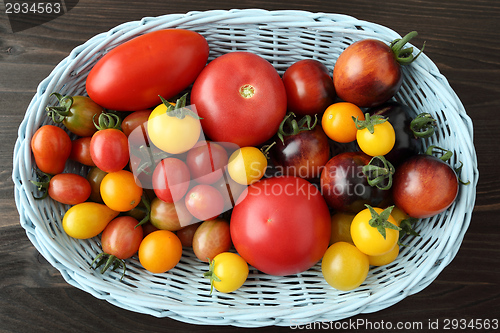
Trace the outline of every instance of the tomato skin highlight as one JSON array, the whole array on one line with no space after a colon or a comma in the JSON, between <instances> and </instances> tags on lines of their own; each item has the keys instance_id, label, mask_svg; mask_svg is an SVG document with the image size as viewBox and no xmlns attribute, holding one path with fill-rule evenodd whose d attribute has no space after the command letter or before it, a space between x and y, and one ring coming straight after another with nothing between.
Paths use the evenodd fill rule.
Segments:
<instances>
[{"instance_id":1,"label":"tomato skin highlight","mask_svg":"<svg viewBox=\"0 0 500 333\"><path fill-rule=\"evenodd\" d=\"M272 275L284 275L295 274L307 270L319 261L328 247L331 233L330 213L326 204L318 189L307 180L297 177L284 176L264 179L248 187L246 196L236 204L233 210L230 223L231 237L237 252L251 265L263 272Z\"/></svg>"},{"instance_id":2,"label":"tomato skin highlight","mask_svg":"<svg viewBox=\"0 0 500 333\"><path fill-rule=\"evenodd\" d=\"M193 85L191 93L191 101L196 107L204 133L213 141L234 143L241 147L258 145L269 139L277 132L279 125L286 113L286 92L282 80L275 68L265 59L255 54L248 52L231 52L218 57L209 63L200 74Z\"/></svg>"},{"instance_id":3,"label":"tomato skin highlight","mask_svg":"<svg viewBox=\"0 0 500 333\"><path fill-rule=\"evenodd\" d=\"M52 125L44 125L35 132L31 140L31 149L34 156L36 165L42 172L53 175L58 174L63 172L65 168L67 160L71 154L72 144L70 137L62 128Z\"/></svg>"},{"instance_id":4,"label":"tomato skin highlight","mask_svg":"<svg viewBox=\"0 0 500 333\"><path fill-rule=\"evenodd\" d=\"M183 29L163 29L142 35L120 45L110 51L93 66L86 80L86 89L90 98L107 109L123 111L135 111L149 108L161 103L158 94L168 100L189 86L205 66L209 56L209 47L205 38L196 32Z\"/></svg>"},{"instance_id":5,"label":"tomato skin highlight","mask_svg":"<svg viewBox=\"0 0 500 333\"><path fill-rule=\"evenodd\" d=\"M431 155L420 154L409 158L398 167L394 175L392 188L395 204L411 217L418 218L424 218L431 217L444 211L454 202L458 194L458 178L455 172L447 163L436 157Z\"/></svg>"},{"instance_id":6,"label":"tomato skin highlight","mask_svg":"<svg viewBox=\"0 0 500 333\"><path fill-rule=\"evenodd\" d=\"M394 54L388 45L381 41L372 39L366 39L355 42L343 51L338 58L334 67L333 75L333 79L337 96L343 100L354 104L360 107L373 107L382 104L391 98L399 89L402 83L402 78L400 65L396 60Z\"/></svg>"},{"instance_id":7,"label":"tomato skin highlight","mask_svg":"<svg viewBox=\"0 0 500 333\"><path fill-rule=\"evenodd\" d=\"M50 181L48 191L49 196L53 199L63 204L74 205L84 202L90 197L91 191L91 187L89 181L84 177L80 175L72 173L62 173L53 176Z\"/></svg>"}]
</instances>

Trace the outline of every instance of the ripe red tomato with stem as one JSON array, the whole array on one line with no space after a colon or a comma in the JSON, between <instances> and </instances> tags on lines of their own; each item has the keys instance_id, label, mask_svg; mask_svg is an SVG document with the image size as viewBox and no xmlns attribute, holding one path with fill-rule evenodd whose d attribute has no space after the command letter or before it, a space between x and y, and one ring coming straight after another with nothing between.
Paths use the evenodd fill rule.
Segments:
<instances>
[{"instance_id":1,"label":"ripe red tomato with stem","mask_svg":"<svg viewBox=\"0 0 500 333\"><path fill-rule=\"evenodd\" d=\"M69 135L62 128L52 125L43 125L35 132L31 140L31 149L35 159L35 162L39 170L45 173L53 175L61 173L64 171L67 161L71 153L72 144Z\"/></svg>"},{"instance_id":2,"label":"ripe red tomato with stem","mask_svg":"<svg viewBox=\"0 0 500 333\"><path fill-rule=\"evenodd\" d=\"M91 193L91 187L89 181L84 177L78 174L72 173L61 173L53 176L45 173L39 175L38 180L32 182L42 194L42 196L36 199L43 199L48 196L54 200L64 204L73 205L84 202L88 199Z\"/></svg>"},{"instance_id":3,"label":"ripe red tomato with stem","mask_svg":"<svg viewBox=\"0 0 500 333\"><path fill-rule=\"evenodd\" d=\"M289 67L283 75L282 79L285 87L287 98L287 110L298 115L312 115L321 113L325 111L327 107L333 103L336 97L335 88L327 67L319 61L314 59L304 59L296 62Z\"/></svg>"},{"instance_id":4,"label":"ripe red tomato with stem","mask_svg":"<svg viewBox=\"0 0 500 333\"><path fill-rule=\"evenodd\" d=\"M246 195L233 209L230 222L231 239L237 252L251 265L257 269L267 274L280 276L300 273L315 265L322 257L328 247L331 233L330 211L319 190L312 184L303 178L289 176L269 177L249 186Z\"/></svg>"},{"instance_id":5,"label":"ripe red tomato with stem","mask_svg":"<svg viewBox=\"0 0 500 333\"><path fill-rule=\"evenodd\" d=\"M411 157L402 163L396 170L394 175L392 188L395 204L411 217L418 218L425 218L434 216L446 210L455 200L458 194L459 188L459 181L455 171L446 161L451 157L452 152L448 151L439 158L431 154L436 146L430 146L425 154L421 154Z\"/></svg>"},{"instance_id":6,"label":"ripe red tomato with stem","mask_svg":"<svg viewBox=\"0 0 500 333\"><path fill-rule=\"evenodd\" d=\"M92 160L98 168L106 172L115 172L121 170L126 167L129 162L129 146L127 137L120 129L121 120L116 114L110 113L102 113L98 119L98 124L95 124L98 130L92 137L90 144L90 152Z\"/></svg>"},{"instance_id":7,"label":"ripe red tomato with stem","mask_svg":"<svg viewBox=\"0 0 500 333\"><path fill-rule=\"evenodd\" d=\"M178 94L192 84L207 62L209 51L209 47L205 38L197 32L185 29L162 29L139 36L116 47L103 56L92 68L86 80L86 89L90 97L99 104L108 109L122 111L135 111L149 108L160 104L159 94L168 100Z\"/></svg>"},{"instance_id":8,"label":"ripe red tomato with stem","mask_svg":"<svg viewBox=\"0 0 500 333\"><path fill-rule=\"evenodd\" d=\"M286 113L286 92L282 80L275 68L267 60L256 54L248 52L231 52L218 57L209 63L200 74L193 85L191 93L191 103L195 105L204 132L211 140L219 142L230 142L242 147L262 144L274 135Z\"/></svg>"},{"instance_id":9,"label":"ripe red tomato with stem","mask_svg":"<svg viewBox=\"0 0 500 333\"><path fill-rule=\"evenodd\" d=\"M60 106L47 106L46 111L55 123L63 123L70 132L82 137L92 136L97 130L94 124L93 120L106 110L87 96L63 96L58 93L52 93L58 100Z\"/></svg>"},{"instance_id":10,"label":"ripe red tomato with stem","mask_svg":"<svg viewBox=\"0 0 500 333\"><path fill-rule=\"evenodd\" d=\"M413 56L413 47L404 48L405 44L414 37L417 36L417 32L412 31L401 39L396 39L389 45L379 40L371 39L363 39L352 44L343 51L338 58L335 64L333 72L333 80L337 96L346 102L350 102L360 107L373 107L381 104L389 100L399 89L402 83L401 65L405 65L409 64L419 56L423 49L415 56Z\"/></svg>"},{"instance_id":11,"label":"ripe red tomato with stem","mask_svg":"<svg viewBox=\"0 0 500 333\"><path fill-rule=\"evenodd\" d=\"M100 271L103 275L111 266L113 271L122 265L123 272L120 280L122 280L126 272L126 264L124 260L133 256L138 250L143 238L143 230L141 226L138 226L138 220L129 216L121 216L111 220L102 232L101 237L101 244L103 252L97 255L91 264L91 268L96 263L95 269L103 265L104 265Z\"/></svg>"}]
</instances>

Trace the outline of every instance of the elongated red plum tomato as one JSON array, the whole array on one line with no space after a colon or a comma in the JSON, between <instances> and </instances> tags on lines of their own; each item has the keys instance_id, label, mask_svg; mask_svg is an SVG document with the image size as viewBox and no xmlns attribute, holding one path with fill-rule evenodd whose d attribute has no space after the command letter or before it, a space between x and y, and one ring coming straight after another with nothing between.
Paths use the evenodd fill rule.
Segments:
<instances>
[{"instance_id":1,"label":"elongated red plum tomato","mask_svg":"<svg viewBox=\"0 0 500 333\"><path fill-rule=\"evenodd\" d=\"M334 102L336 96L334 84L326 66L317 60L311 59L304 59L294 63L287 69L283 75L283 82L286 90L287 98L287 110L298 115L312 115L322 113L330 105Z\"/></svg>"},{"instance_id":2,"label":"elongated red plum tomato","mask_svg":"<svg viewBox=\"0 0 500 333\"><path fill-rule=\"evenodd\" d=\"M53 175L63 172L67 160L71 154L72 144L70 137L62 128L52 125L44 125L36 131L31 140L31 147L35 160L37 166L42 172Z\"/></svg>"},{"instance_id":3,"label":"elongated red plum tomato","mask_svg":"<svg viewBox=\"0 0 500 333\"><path fill-rule=\"evenodd\" d=\"M402 83L401 66L411 63L417 56L412 55L413 48L410 47L402 49L405 43L418 34L415 32L411 32L403 38L395 41L389 45L379 40L371 39L366 39L355 42L345 49L340 55L335 64L333 74L333 80L337 96L346 102L350 102L360 107L373 107L382 104L391 98L399 89Z\"/></svg>"},{"instance_id":4,"label":"elongated red plum tomato","mask_svg":"<svg viewBox=\"0 0 500 333\"><path fill-rule=\"evenodd\" d=\"M64 204L73 205L84 202L90 197L91 191L91 186L88 180L84 177L80 175L72 173L62 173L53 176L50 181L48 191L49 196L53 199Z\"/></svg>"},{"instance_id":5,"label":"elongated red plum tomato","mask_svg":"<svg viewBox=\"0 0 500 333\"><path fill-rule=\"evenodd\" d=\"M282 81L276 69L266 60L258 55L248 52L231 52L218 57L209 63L200 74L193 85L191 93L191 101L196 107L203 130L212 141L235 143L241 147L258 145L271 138L277 131L280 123L286 114L286 92Z\"/></svg>"},{"instance_id":6,"label":"elongated red plum tomato","mask_svg":"<svg viewBox=\"0 0 500 333\"><path fill-rule=\"evenodd\" d=\"M392 188L394 199L394 203L411 217L418 218L424 218L433 216L442 212L448 208L454 201L458 194L458 179L454 170L445 162L435 156L425 154L421 154L409 158L398 167L394 175Z\"/></svg>"},{"instance_id":7,"label":"elongated red plum tomato","mask_svg":"<svg viewBox=\"0 0 500 333\"><path fill-rule=\"evenodd\" d=\"M159 94L166 99L170 99L181 92L191 84L206 65L209 53L209 47L205 38L197 32L183 29L163 29L142 35L120 45L110 51L93 66L86 80L86 89L90 97L99 104L108 109L123 111L134 111L149 108L160 104Z\"/></svg>"},{"instance_id":8,"label":"elongated red plum tomato","mask_svg":"<svg viewBox=\"0 0 500 333\"><path fill-rule=\"evenodd\" d=\"M250 265L267 274L280 276L300 273L310 268L320 260L328 247L331 233L331 221L328 207L319 190L311 183L300 177L283 176L264 179L249 186L246 195L233 209L230 224L231 238L237 251Z\"/></svg>"}]
</instances>

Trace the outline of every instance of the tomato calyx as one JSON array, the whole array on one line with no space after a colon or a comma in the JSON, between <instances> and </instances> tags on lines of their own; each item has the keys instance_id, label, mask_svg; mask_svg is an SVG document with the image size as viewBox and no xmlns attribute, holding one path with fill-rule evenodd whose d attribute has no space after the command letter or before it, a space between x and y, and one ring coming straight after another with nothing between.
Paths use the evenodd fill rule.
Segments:
<instances>
[{"instance_id":1,"label":"tomato calyx","mask_svg":"<svg viewBox=\"0 0 500 333\"><path fill-rule=\"evenodd\" d=\"M309 115L303 116L299 121L295 120L296 116L293 112L289 112L280 124L277 135L284 145L284 137L289 136L297 135L299 133L303 131L309 131L314 129L317 123L317 116L314 117L314 122L312 122L312 117Z\"/></svg>"},{"instance_id":2,"label":"tomato calyx","mask_svg":"<svg viewBox=\"0 0 500 333\"><path fill-rule=\"evenodd\" d=\"M403 246L408 246L401 242L402 238L407 235L412 236L420 237L420 234L413 229L412 225L414 225L418 220L419 219L413 217L409 217L405 219L403 219L400 223L400 229L401 227L398 243L398 245Z\"/></svg>"},{"instance_id":3,"label":"tomato calyx","mask_svg":"<svg viewBox=\"0 0 500 333\"><path fill-rule=\"evenodd\" d=\"M431 136L435 133L435 128L437 125L436 119L432 118L431 114L425 112L420 114L410 122L410 128L416 138L427 138Z\"/></svg>"},{"instance_id":4,"label":"tomato calyx","mask_svg":"<svg viewBox=\"0 0 500 333\"><path fill-rule=\"evenodd\" d=\"M104 264L104 266L100 271L101 274L104 274L112 265L112 271L115 271L118 267L122 266L123 272L121 276L120 281L122 281L125 275L126 271L126 264L124 260L119 258L114 255L109 254L102 252L96 256L90 265L90 268L94 269L98 268ZM93 268L95 262L96 266Z\"/></svg>"},{"instance_id":5,"label":"tomato calyx","mask_svg":"<svg viewBox=\"0 0 500 333\"><path fill-rule=\"evenodd\" d=\"M73 97L68 95L64 96L55 92L49 95L51 96L55 96L59 102L59 106L46 106L47 115L56 123L62 123L66 117L72 114L70 110L73 104Z\"/></svg>"},{"instance_id":6,"label":"tomato calyx","mask_svg":"<svg viewBox=\"0 0 500 333\"><path fill-rule=\"evenodd\" d=\"M48 190L50 182L52 175L46 173L39 170L36 171L37 176L37 180L36 181L32 180L30 180L31 183L36 186L37 190L43 194L39 197L38 197L34 195L34 199L36 200L40 200L45 199L48 195Z\"/></svg>"},{"instance_id":7,"label":"tomato calyx","mask_svg":"<svg viewBox=\"0 0 500 333\"><path fill-rule=\"evenodd\" d=\"M215 259L209 260L211 259L207 258L209 263L209 271L205 272L203 275L204 278L208 278L210 281L211 288L210 289L210 295L212 294L214 286L214 282L221 282L221 279L216 275L214 270L215 268Z\"/></svg>"},{"instance_id":8,"label":"tomato calyx","mask_svg":"<svg viewBox=\"0 0 500 333\"><path fill-rule=\"evenodd\" d=\"M96 118L95 120L96 115L94 115L93 120L95 126L98 130L113 129L121 130L121 121L120 117L116 114L111 112L106 112L108 113L101 113L98 118L96 123Z\"/></svg>"},{"instance_id":9,"label":"tomato calyx","mask_svg":"<svg viewBox=\"0 0 500 333\"><path fill-rule=\"evenodd\" d=\"M203 119L200 117L194 112L188 108L186 108L186 102L188 93L186 93L177 100L175 105L173 105L161 96L159 95L160 98L163 104L167 107L166 114L171 117L175 117L179 119L183 119L188 115L195 119Z\"/></svg>"},{"instance_id":10,"label":"tomato calyx","mask_svg":"<svg viewBox=\"0 0 500 333\"><path fill-rule=\"evenodd\" d=\"M381 124L389 120L386 117L378 115L370 115L369 113L365 113L365 120L361 120L356 117L352 116L353 122L354 120L355 125L358 130L361 130L366 128L372 135L374 132L375 125L377 125Z\"/></svg>"},{"instance_id":11,"label":"tomato calyx","mask_svg":"<svg viewBox=\"0 0 500 333\"><path fill-rule=\"evenodd\" d=\"M144 206L144 208L139 208L145 215L134 228L134 229L140 226L141 226L149 221L151 216L151 204L149 199L145 193L144 193L141 198L141 201Z\"/></svg>"},{"instance_id":12,"label":"tomato calyx","mask_svg":"<svg viewBox=\"0 0 500 333\"><path fill-rule=\"evenodd\" d=\"M382 155L374 156L367 165L363 166L362 171L366 177L367 181L370 186L374 186L382 190L386 190L390 189L392 185L393 177L395 170L394 166Z\"/></svg>"},{"instance_id":13,"label":"tomato calyx","mask_svg":"<svg viewBox=\"0 0 500 333\"><path fill-rule=\"evenodd\" d=\"M376 228L381 235L386 239L386 229L392 229L400 231L402 229L388 221L388 217L389 218L394 206L390 206L383 210L380 214L375 211L372 206L365 204L365 205L369 210L371 214L371 218L369 221L369 226Z\"/></svg>"},{"instance_id":14,"label":"tomato calyx","mask_svg":"<svg viewBox=\"0 0 500 333\"><path fill-rule=\"evenodd\" d=\"M425 41L421 49L417 55L413 57L413 47L403 48L407 42L408 42L419 34L415 30L406 35L402 38L399 38L392 41L389 47L394 54L396 61L401 65L407 65L411 63L418 58L419 55L421 54L425 47Z\"/></svg>"}]
</instances>

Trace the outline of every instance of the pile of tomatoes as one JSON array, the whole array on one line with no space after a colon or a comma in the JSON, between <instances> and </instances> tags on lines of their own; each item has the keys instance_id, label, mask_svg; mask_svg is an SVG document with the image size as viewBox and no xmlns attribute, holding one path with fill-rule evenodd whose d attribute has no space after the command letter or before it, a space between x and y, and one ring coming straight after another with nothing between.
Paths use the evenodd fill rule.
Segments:
<instances>
[{"instance_id":1,"label":"pile of tomatoes","mask_svg":"<svg viewBox=\"0 0 500 333\"><path fill-rule=\"evenodd\" d=\"M354 43L339 56L331 77L325 64L313 59L300 60L290 66L281 77L273 66L259 55L241 51L224 54L208 63L209 47L204 37L195 32L182 29L167 29L145 34L115 48L99 60L89 73L86 83L87 96L63 96L54 92L59 104L47 107L47 115L64 126L44 125L34 134L31 144L39 176L33 182L42 193L70 207L64 215L62 226L69 236L83 240L101 235L102 252L92 262L92 268L101 267L101 272L121 267L126 274L126 259L136 255L144 268L153 273L163 273L178 265L184 249L191 248L198 259L208 263L206 276L218 291L231 292L242 286L247 278L249 264L263 273L283 276L304 272L321 261L323 275L330 285L340 290L351 290L362 284L371 265L384 265L393 261L399 253L400 235L416 234L410 227L415 220L437 214L447 209L456 198L459 183L455 170L440 158L423 152L422 138L433 134L435 120L423 113L413 121L409 107L391 100L402 83L400 64L409 64L415 58L405 44L415 33L389 44L369 39ZM86 176L64 172L68 159L89 167Z\"/></svg>"}]
</instances>

